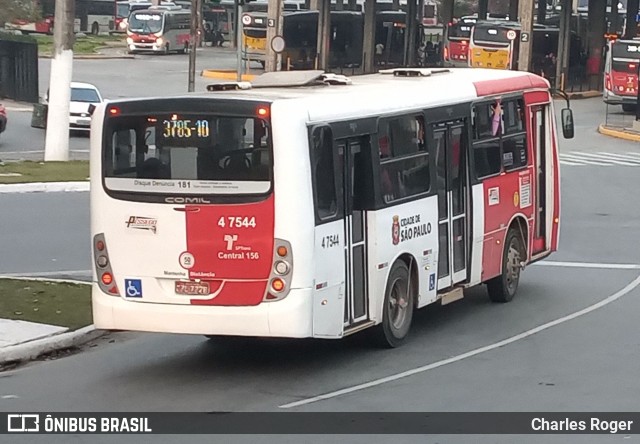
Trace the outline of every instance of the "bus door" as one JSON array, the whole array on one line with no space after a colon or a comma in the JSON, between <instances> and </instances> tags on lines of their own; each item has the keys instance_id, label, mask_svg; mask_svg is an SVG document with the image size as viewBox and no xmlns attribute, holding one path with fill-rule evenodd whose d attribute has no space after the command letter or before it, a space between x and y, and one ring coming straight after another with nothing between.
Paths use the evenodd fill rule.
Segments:
<instances>
[{"instance_id":1,"label":"bus door","mask_svg":"<svg viewBox=\"0 0 640 444\"><path fill-rule=\"evenodd\" d=\"M335 173L342 175L342 192L342 202L344 218L344 227L345 285L344 323L346 327L368 319L367 288L367 276L366 211L360 210L363 194L367 191L362 187L366 165L364 151L369 149L367 138L347 138L337 140L334 146L337 151L336 157L340 166Z\"/></svg>"},{"instance_id":2,"label":"bus door","mask_svg":"<svg viewBox=\"0 0 640 444\"><path fill-rule=\"evenodd\" d=\"M467 259L469 255L467 217L468 207L466 143L466 124L464 120L457 120L433 126L434 142L434 149L437 179L439 248L438 259L438 289L444 289L452 286L467 279Z\"/></svg>"},{"instance_id":3,"label":"bus door","mask_svg":"<svg viewBox=\"0 0 640 444\"><path fill-rule=\"evenodd\" d=\"M533 145L535 156L535 168L536 173L535 196L536 211L534 217L535 222L533 239L532 256L547 250L548 249L547 220L548 215L552 213L551 208L547 208L547 204L552 202L547 202L547 191L551 185L546 173L549 169L547 165L549 151L547 146L550 142L547 138L547 121L548 105L536 105L529 108L532 116L532 130Z\"/></svg>"}]
</instances>

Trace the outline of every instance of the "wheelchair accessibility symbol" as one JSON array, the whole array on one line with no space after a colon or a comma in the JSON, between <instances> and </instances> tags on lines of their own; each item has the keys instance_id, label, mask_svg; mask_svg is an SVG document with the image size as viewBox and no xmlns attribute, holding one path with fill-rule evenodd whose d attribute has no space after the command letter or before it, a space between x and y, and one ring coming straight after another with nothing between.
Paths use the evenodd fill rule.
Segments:
<instances>
[{"instance_id":1,"label":"wheelchair accessibility symbol","mask_svg":"<svg viewBox=\"0 0 640 444\"><path fill-rule=\"evenodd\" d=\"M138 298L142 297L142 287L141 280L137 279L125 279L125 289L127 297L138 297Z\"/></svg>"}]
</instances>

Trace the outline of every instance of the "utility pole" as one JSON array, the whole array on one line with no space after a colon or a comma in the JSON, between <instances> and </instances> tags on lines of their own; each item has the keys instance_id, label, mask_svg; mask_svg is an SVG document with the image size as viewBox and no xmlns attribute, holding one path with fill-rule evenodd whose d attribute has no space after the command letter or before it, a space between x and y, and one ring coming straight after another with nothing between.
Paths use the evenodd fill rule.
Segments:
<instances>
[{"instance_id":1,"label":"utility pole","mask_svg":"<svg viewBox=\"0 0 640 444\"><path fill-rule=\"evenodd\" d=\"M376 0L365 0L364 7L364 27L363 50L363 73L374 73L375 65L376 17Z\"/></svg>"},{"instance_id":2,"label":"utility pole","mask_svg":"<svg viewBox=\"0 0 640 444\"><path fill-rule=\"evenodd\" d=\"M560 5L561 9L560 14L559 35L558 54L556 65L556 87L562 91L564 91L568 78L568 66L570 47L571 34L570 23L572 13L571 0L561 0Z\"/></svg>"},{"instance_id":3,"label":"utility pole","mask_svg":"<svg viewBox=\"0 0 640 444\"><path fill-rule=\"evenodd\" d=\"M282 29L283 23L282 14L283 2L280 0L268 0L267 32L266 41L266 49L265 72L280 71L282 60L278 53L277 54L273 49L272 43L275 36L282 36Z\"/></svg>"},{"instance_id":4,"label":"utility pole","mask_svg":"<svg viewBox=\"0 0 640 444\"><path fill-rule=\"evenodd\" d=\"M532 57L533 31L533 18L534 0L519 0L519 18L521 27L519 47L518 70L523 71L529 71Z\"/></svg>"},{"instance_id":5,"label":"utility pole","mask_svg":"<svg viewBox=\"0 0 640 444\"><path fill-rule=\"evenodd\" d=\"M191 16L189 50L189 62L188 85L188 92L193 92L195 89L195 78L196 56L196 49L198 45L199 36L201 35L201 0L191 0Z\"/></svg>"},{"instance_id":6,"label":"utility pole","mask_svg":"<svg viewBox=\"0 0 640 444\"><path fill-rule=\"evenodd\" d=\"M318 11L317 45L317 64L316 69L321 70L327 70L329 64L330 38L330 2L327 0L312 0L310 8Z\"/></svg>"},{"instance_id":7,"label":"utility pole","mask_svg":"<svg viewBox=\"0 0 640 444\"><path fill-rule=\"evenodd\" d=\"M51 63L51 67L45 145L45 161L69 161L69 120L71 84L73 65L73 46L75 37L74 32L75 0L56 0L54 22L54 53Z\"/></svg>"},{"instance_id":8,"label":"utility pole","mask_svg":"<svg viewBox=\"0 0 640 444\"><path fill-rule=\"evenodd\" d=\"M236 34L236 51L237 61L236 65L237 75L237 80L239 83L242 79L242 36L243 32L242 17L241 17L243 12L242 3L243 0L235 0L236 18L235 24Z\"/></svg>"}]
</instances>

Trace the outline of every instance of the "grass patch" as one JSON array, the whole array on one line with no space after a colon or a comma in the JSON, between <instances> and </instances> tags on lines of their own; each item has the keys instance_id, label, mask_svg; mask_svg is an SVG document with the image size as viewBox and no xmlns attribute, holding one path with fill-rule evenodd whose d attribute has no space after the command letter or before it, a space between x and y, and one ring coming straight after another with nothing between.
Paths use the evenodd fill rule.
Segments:
<instances>
[{"instance_id":1,"label":"grass patch","mask_svg":"<svg viewBox=\"0 0 640 444\"><path fill-rule=\"evenodd\" d=\"M75 284L44 281L29 281L9 279L0 279L0 318L28 321L67 327L73 330L92 324L91 299L91 286Z\"/></svg>"},{"instance_id":2,"label":"grass patch","mask_svg":"<svg viewBox=\"0 0 640 444\"><path fill-rule=\"evenodd\" d=\"M83 37L76 37L73 50L75 54L95 54L99 48L107 46L114 46L115 43L120 43L125 46L125 37L122 35L87 35ZM33 37L38 41L38 49L39 55L52 55L54 46L53 41L53 36L47 35L34 35Z\"/></svg>"},{"instance_id":3,"label":"grass patch","mask_svg":"<svg viewBox=\"0 0 640 444\"><path fill-rule=\"evenodd\" d=\"M86 181L89 176L89 161L45 162L22 161L20 162L8 162L0 166L0 184L39 182L82 181Z\"/></svg>"}]
</instances>

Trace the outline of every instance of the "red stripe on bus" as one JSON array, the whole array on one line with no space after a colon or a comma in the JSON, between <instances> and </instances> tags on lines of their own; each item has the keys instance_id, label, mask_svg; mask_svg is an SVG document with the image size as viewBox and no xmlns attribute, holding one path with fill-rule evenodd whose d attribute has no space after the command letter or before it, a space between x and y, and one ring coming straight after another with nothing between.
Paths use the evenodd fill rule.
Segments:
<instances>
[{"instance_id":1,"label":"red stripe on bus","mask_svg":"<svg viewBox=\"0 0 640 444\"><path fill-rule=\"evenodd\" d=\"M209 300L191 300L193 305L234 305L247 306L261 303L265 295L267 282L272 269L274 241L274 200L273 195L263 201L255 203L231 205L209 205L187 206L187 208L198 207L199 211L186 211L187 252L193 256L193 263L188 270L190 279L217 280L225 281L221 291Z\"/></svg>"}]
</instances>

